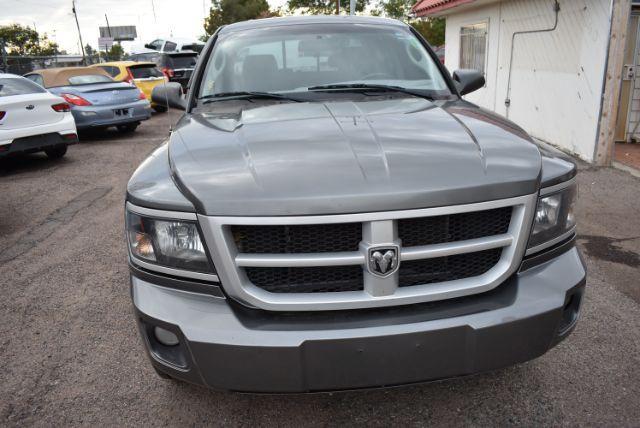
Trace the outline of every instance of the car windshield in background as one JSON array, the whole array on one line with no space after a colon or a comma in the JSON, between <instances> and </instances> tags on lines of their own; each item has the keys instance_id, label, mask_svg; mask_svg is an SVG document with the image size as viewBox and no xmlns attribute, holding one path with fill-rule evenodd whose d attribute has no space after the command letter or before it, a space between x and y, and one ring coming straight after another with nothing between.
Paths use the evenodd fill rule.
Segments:
<instances>
[{"instance_id":1,"label":"car windshield in background","mask_svg":"<svg viewBox=\"0 0 640 428\"><path fill-rule=\"evenodd\" d=\"M438 67L421 42L407 28L370 25L323 24L271 27L221 35L208 62L199 94L199 98L210 98L222 93L245 92L289 92L306 91L309 87L342 84L364 84L393 86L428 93L432 96L447 96L451 93Z\"/></svg>"},{"instance_id":2,"label":"car windshield in background","mask_svg":"<svg viewBox=\"0 0 640 428\"><path fill-rule=\"evenodd\" d=\"M110 77L102 75L97 75L90 74L84 75L72 76L68 78L69 84L72 85L83 85L101 83L110 83L115 82Z\"/></svg>"},{"instance_id":3,"label":"car windshield in background","mask_svg":"<svg viewBox=\"0 0 640 428\"><path fill-rule=\"evenodd\" d=\"M197 60L197 54L190 54L188 55L172 55L168 57L168 64L174 69L192 69L195 67Z\"/></svg>"},{"instance_id":4,"label":"car windshield in background","mask_svg":"<svg viewBox=\"0 0 640 428\"><path fill-rule=\"evenodd\" d=\"M156 78L164 76L162 72L156 67L151 65L145 65L143 66L134 66L128 67L134 79Z\"/></svg>"},{"instance_id":5,"label":"car windshield in background","mask_svg":"<svg viewBox=\"0 0 640 428\"><path fill-rule=\"evenodd\" d=\"M20 78L0 78L0 97L18 95L37 93L42 93L47 91L41 87L34 83L29 80Z\"/></svg>"}]
</instances>

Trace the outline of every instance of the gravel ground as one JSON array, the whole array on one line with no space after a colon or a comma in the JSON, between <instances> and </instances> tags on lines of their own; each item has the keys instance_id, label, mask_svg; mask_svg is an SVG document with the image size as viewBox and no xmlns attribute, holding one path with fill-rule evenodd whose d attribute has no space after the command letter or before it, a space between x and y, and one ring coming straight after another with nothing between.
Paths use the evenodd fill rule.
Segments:
<instances>
[{"instance_id":1,"label":"gravel ground","mask_svg":"<svg viewBox=\"0 0 640 428\"><path fill-rule=\"evenodd\" d=\"M589 268L587 295L581 320L573 335L538 360L495 372L441 382L384 390L312 395L262 396L212 392L199 387L159 379L146 359L132 316L123 232L123 203L126 181L137 165L167 136L166 115L156 115L129 137L115 133L87 137L61 160L52 162L40 153L23 158L0 161L0 280L2 295L0 305L0 425L300 425L454 425L587 425L640 426L640 180L618 170L580 167L580 244Z\"/></svg>"}]
</instances>

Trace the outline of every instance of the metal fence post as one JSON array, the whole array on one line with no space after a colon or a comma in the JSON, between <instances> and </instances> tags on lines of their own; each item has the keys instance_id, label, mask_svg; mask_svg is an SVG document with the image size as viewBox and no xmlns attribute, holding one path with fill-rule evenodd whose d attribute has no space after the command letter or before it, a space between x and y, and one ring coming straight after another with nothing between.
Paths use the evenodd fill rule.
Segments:
<instances>
[{"instance_id":1,"label":"metal fence post","mask_svg":"<svg viewBox=\"0 0 640 428\"><path fill-rule=\"evenodd\" d=\"M7 56L5 48L5 43L4 39L0 38L0 71L7 72L8 72Z\"/></svg>"}]
</instances>

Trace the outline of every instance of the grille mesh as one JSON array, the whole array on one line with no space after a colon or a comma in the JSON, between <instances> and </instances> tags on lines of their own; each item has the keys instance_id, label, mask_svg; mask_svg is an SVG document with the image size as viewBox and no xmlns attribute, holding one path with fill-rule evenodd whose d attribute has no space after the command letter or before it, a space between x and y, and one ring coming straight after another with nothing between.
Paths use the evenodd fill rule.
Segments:
<instances>
[{"instance_id":1,"label":"grille mesh","mask_svg":"<svg viewBox=\"0 0 640 428\"><path fill-rule=\"evenodd\" d=\"M232 225L231 230L239 253L258 254L295 254L357 251L362 237L362 223L341 223L337 224L295 225ZM466 240L507 233L511 219L512 207L506 207L491 210L430 217L397 220L398 232L403 248ZM364 289L362 266L333 266L329 267L247 267L243 270L252 284L266 291L274 293L313 293L358 291ZM404 262L400 265L399 286L403 287L449 281L482 275L496 265L503 251L499 248L485 251L438 258Z\"/></svg>"},{"instance_id":2,"label":"grille mesh","mask_svg":"<svg viewBox=\"0 0 640 428\"><path fill-rule=\"evenodd\" d=\"M401 263L399 274L399 286L404 287L422 284L427 284L448 281L481 275L491 269L499 260L503 249L499 248L478 252L437 258L409 261Z\"/></svg>"},{"instance_id":3,"label":"grille mesh","mask_svg":"<svg viewBox=\"0 0 640 428\"><path fill-rule=\"evenodd\" d=\"M334 267L274 268L261 268L251 267L245 268L245 272L252 283L263 290L274 293L310 293L356 291L363 289L363 275L361 266L338 266Z\"/></svg>"},{"instance_id":4,"label":"grille mesh","mask_svg":"<svg viewBox=\"0 0 640 428\"><path fill-rule=\"evenodd\" d=\"M294 253L337 252L357 251L361 237L362 223L339 223L337 224L294 225L259 226L249 225L234 225L231 229L239 253L281 253L290 254Z\"/></svg>"},{"instance_id":5,"label":"grille mesh","mask_svg":"<svg viewBox=\"0 0 640 428\"><path fill-rule=\"evenodd\" d=\"M478 238L506 233L509 227L512 210L512 206L490 210L441 216L404 219L398 221L398 231L403 247L419 246L458 241Z\"/></svg>"}]
</instances>

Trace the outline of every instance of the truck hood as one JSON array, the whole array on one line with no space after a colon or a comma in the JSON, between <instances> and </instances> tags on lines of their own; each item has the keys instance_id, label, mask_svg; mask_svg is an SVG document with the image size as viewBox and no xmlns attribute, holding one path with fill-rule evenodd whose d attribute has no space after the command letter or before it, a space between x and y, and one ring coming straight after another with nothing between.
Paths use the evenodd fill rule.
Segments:
<instances>
[{"instance_id":1,"label":"truck hood","mask_svg":"<svg viewBox=\"0 0 640 428\"><path fill-rule=\"evenodd\" d=\"M169 144L169 161L175 183L201 214L210 215L241 216L336 214L422 208L470 203L519 196L537 192L541 173L541 154L531 140L521 129L502 118L463 101L433 102L421 98L405 97L355 101L295 103L225 102L214 108L185 115L178 124Z\"/></svg>"}]
</instances>

